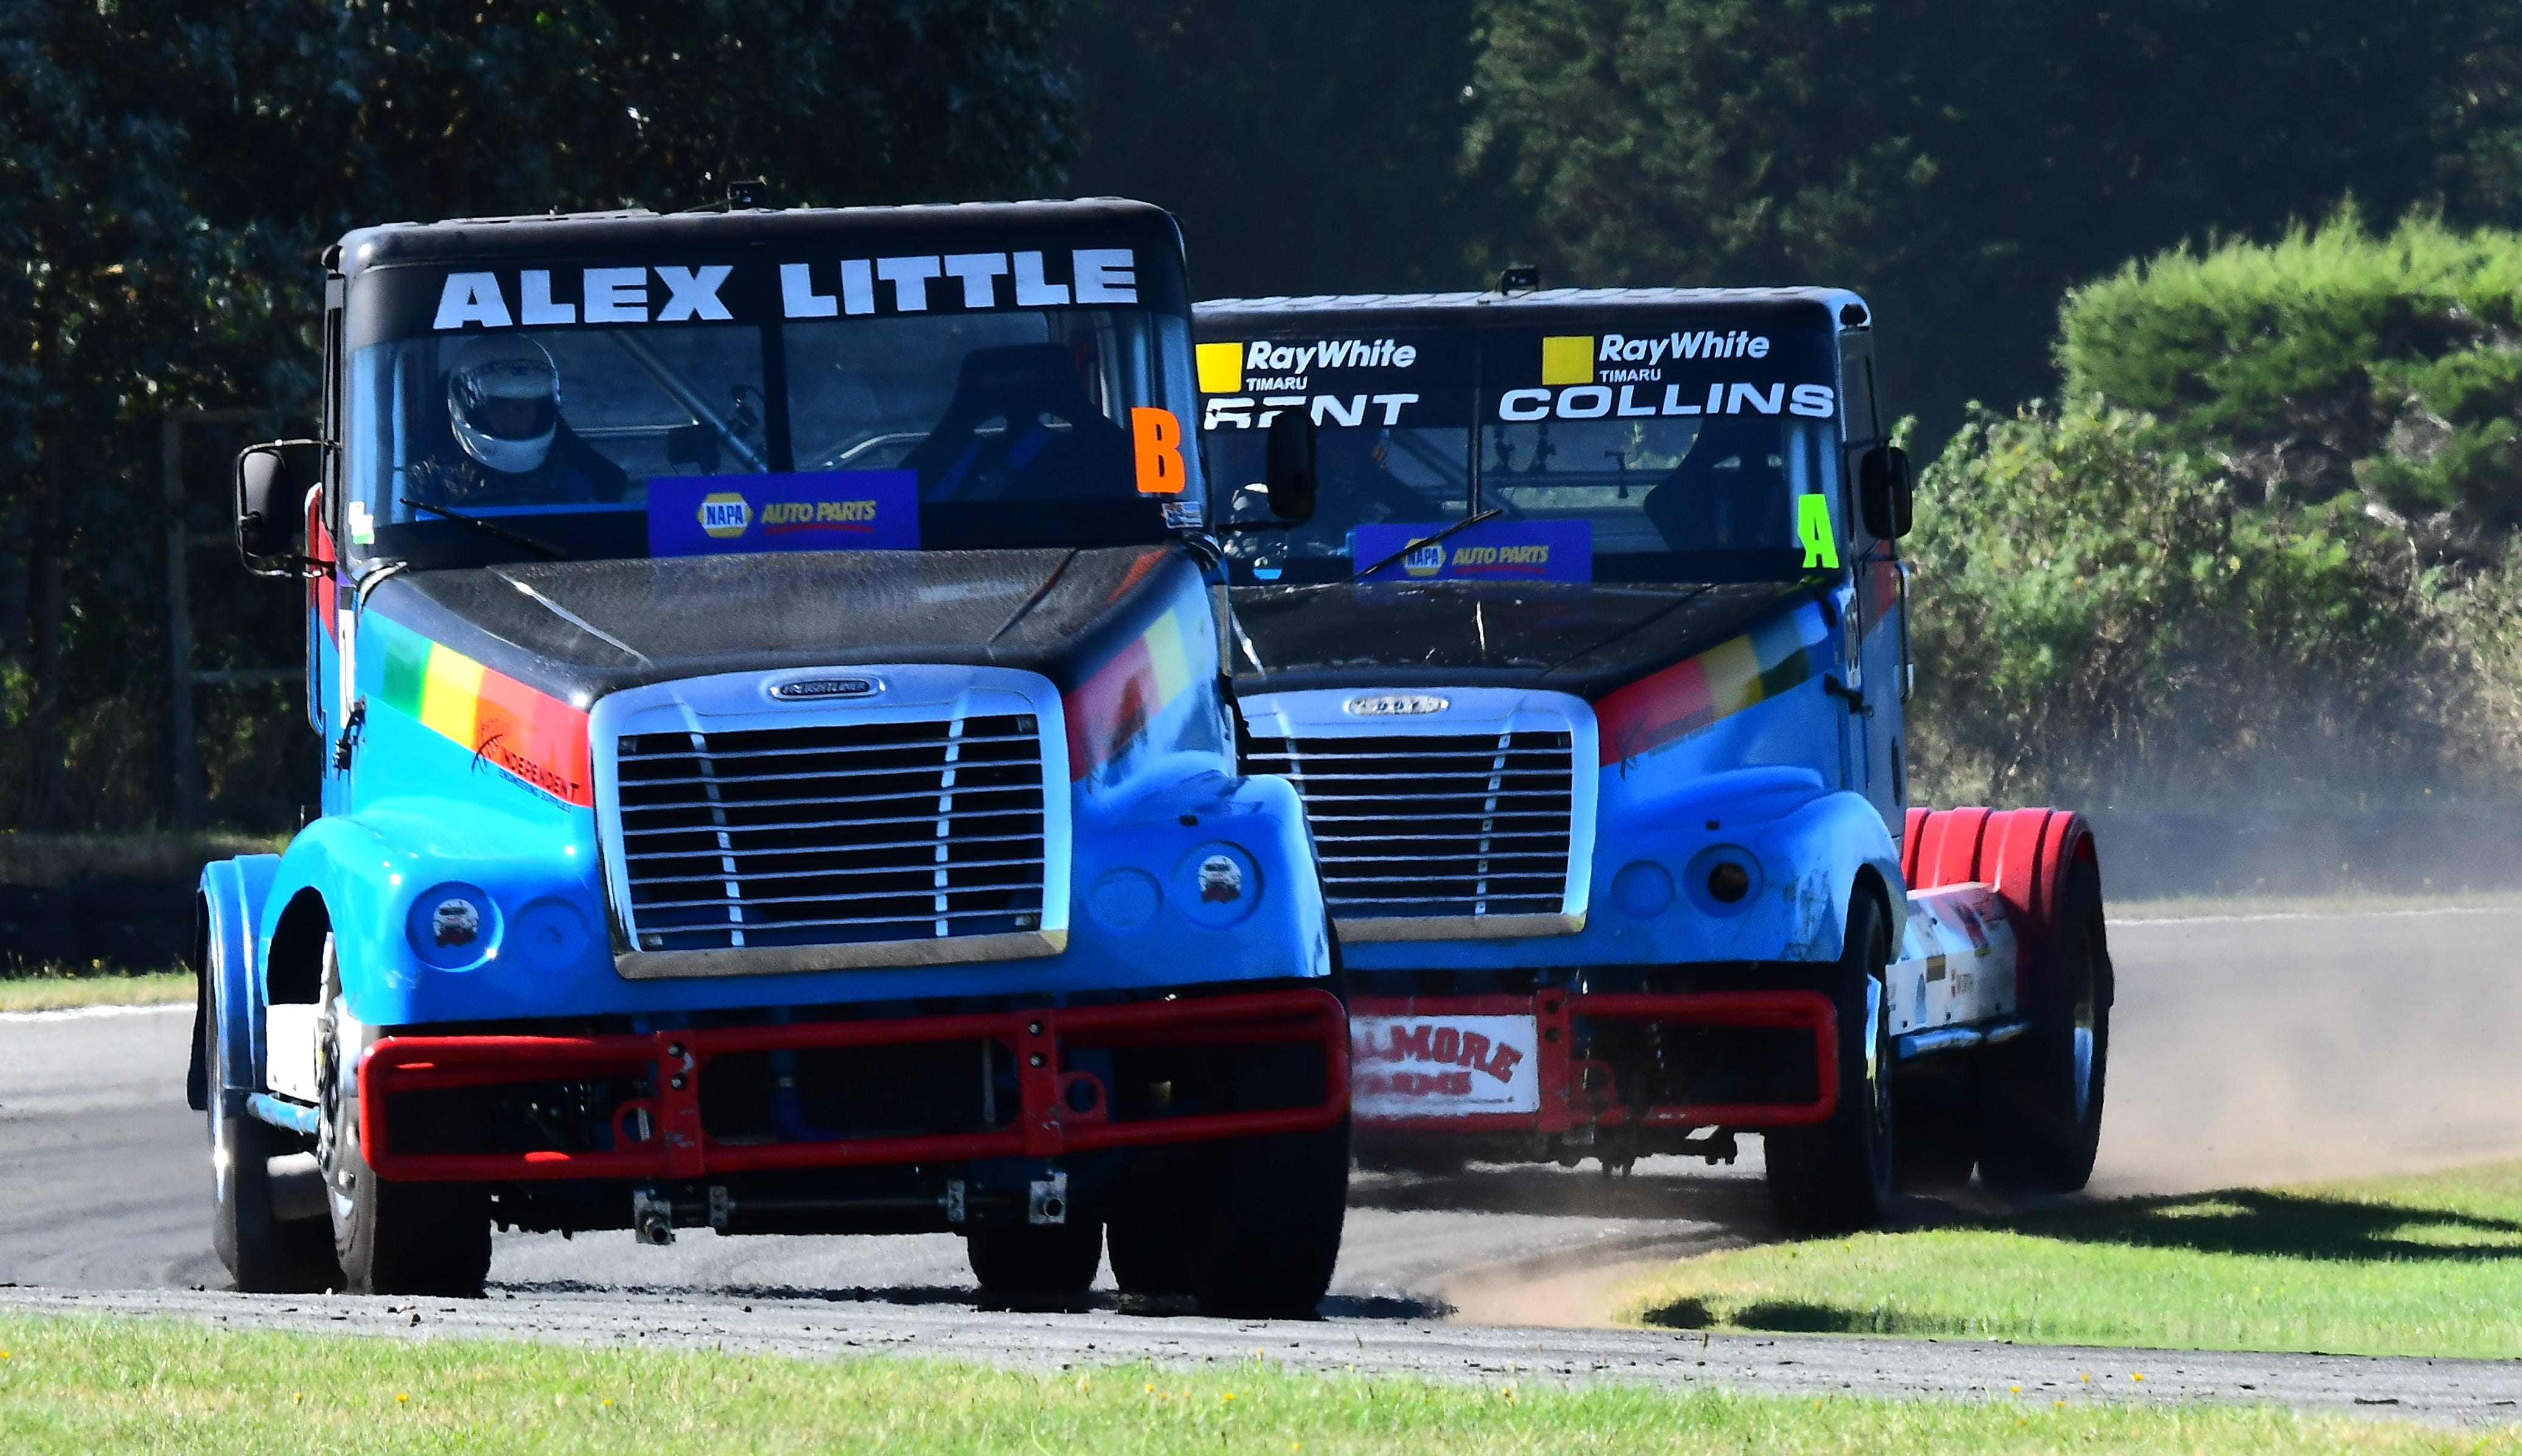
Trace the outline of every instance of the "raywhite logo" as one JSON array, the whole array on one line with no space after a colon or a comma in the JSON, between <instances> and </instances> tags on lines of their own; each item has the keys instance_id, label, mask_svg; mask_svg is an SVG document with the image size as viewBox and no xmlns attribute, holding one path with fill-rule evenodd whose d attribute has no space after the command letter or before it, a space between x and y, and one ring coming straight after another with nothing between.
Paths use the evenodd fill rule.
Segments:
<instances>
[{"instance_id":1,"label":"raywhite logo","mask_svg":"<svg viewBox=\"0 0 2522 1456\"><path fill-rule=\"evenodd\" d=\"M873 680L862 678L803 679L779 683L771 688L771 696L785 701L799 701L866 696L880 691L882 685Z\"/></svg>"},{"instance_id":2,"label":"raywhite logo","mask_svg":"<svg viewBox=\"0 0 2522 1456\"><path fill-rule=\"evenodd\" d=\"M1366 695L1351 699L1344 706L1347 713L1359 716L1411 716L1441 713L1450 707L1448 698L1431 694L1387 693Z\"/></svg>"}]
</instances>

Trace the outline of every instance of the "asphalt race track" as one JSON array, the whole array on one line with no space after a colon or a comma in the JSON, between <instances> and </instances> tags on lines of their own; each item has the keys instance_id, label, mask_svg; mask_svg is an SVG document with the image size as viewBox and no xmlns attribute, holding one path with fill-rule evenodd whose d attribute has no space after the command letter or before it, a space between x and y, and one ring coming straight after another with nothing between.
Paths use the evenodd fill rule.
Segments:
<instances>
[{"instance_id":1,"label":"asphalt race track","mask_svg":"<svg viewBox=\"0 0 2522 1456\"><path fill-rule=\"evenodd\" d=\"M2522 1368L2507 1364L2054 1350L2022 1346L1531 1328L1598 1323L1601 1292L1642 1262L1771 1236L1760 1198L1756 1140L1733 1169L1658 1158L1615 1183L1586 1171L1477 1168L1446 1179L1361 1178L1327 1322L1270 1326L1118 1314L1100 1297L1087 1313L972 1315L976 1296L957 1239L721 1239L687 1232L672 1249L638 1248L627 1235L504 1237L497 1245L490 1303L420 1302L387 1316L378 1300L252 1300L217 1292L224 1278L208 1246L203 1128L181 1100L190 1008L0 1017L0 1307L52 1307L74 1296L79 1305L322 1329L535 1335L827 1353L895 1347L1035 1365L1149 1357L1173 1363L1248 1358L1487 1380L1514 1376L1705 1381L1759 1388L1973 1394L2043 1385L2118 1399L2244 1398L2466 1422L2516 1420ZM2522 1154L2522 1066L2511 1030L2522 1022L2522 910L2136 921L2111 927L2120 986L2099 1193L2120 1195L2434 1167Z\"/></svg>"}]
</instances>

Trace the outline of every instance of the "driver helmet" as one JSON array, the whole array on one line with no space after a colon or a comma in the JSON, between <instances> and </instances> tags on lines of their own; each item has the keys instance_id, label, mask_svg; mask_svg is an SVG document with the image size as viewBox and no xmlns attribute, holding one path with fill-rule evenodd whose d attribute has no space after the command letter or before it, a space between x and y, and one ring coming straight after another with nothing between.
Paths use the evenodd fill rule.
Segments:
<instances>
[{"instance_id":1,"label":"driver helmet","mask_svg":"<svg viewBox=\"0 0 2522 1456\"><path fill-rule=\"evenodd\" d=\"M462 346L448 374L447 400L452 431L462 450L488 470L503 474L528 474L539 468L547 457L557 430L560 394L556 367L547 352L533 338L520 335L479 336Z\"/></svg>"}]
</instances>

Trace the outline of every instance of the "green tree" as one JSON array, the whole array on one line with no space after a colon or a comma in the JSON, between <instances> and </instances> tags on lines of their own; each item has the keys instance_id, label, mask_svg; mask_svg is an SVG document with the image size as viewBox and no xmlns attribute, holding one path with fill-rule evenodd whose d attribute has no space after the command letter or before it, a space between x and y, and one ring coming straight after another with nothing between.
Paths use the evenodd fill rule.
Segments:
<instances>
[{"instance_id":1,"label":"green tree","mask_svg":"<svg viewBox=\"0 0 2522 1456\"><path fill-rule=\"evenodd\" d=\"M2522 15L2500 0L2140 0L2102 7L1942 0L1488 0L1482 7L1471 161L1524 200L1490 242L1493 253L1538 252L1573 280L1602 284L1842 282L1870 291L1890 330L1895 401L1941 431L1958 423L1965 399L2021 399L2043 390L2051 306L2068 286L2186 239L2276 232L2350 194L2390 215L2421 203L2469 221L2522 215Z\"/></svg>"},{"instance_id":2,"label":"green tree","mask_svg":"<svg viewBox=\"0 0 2522 1456\"><path fill-rule=\"evenodd\" d=\"M1296 0L1266 7L1202 4L1180 0L1082 0L1064 45L1079 79L1084 140L1071 179L1076 191L1139 196L1176 211L1184 226L1194 286L1201 297L1480 287L1487 281L1472 265L1468 246L1483 224L1478 202L1457 175L1471 58L1472 0Z\"/></svg>"},{"instance_id":3,"label":"green tree","mask_svg":"<svg viewBox=\"0 0 2522 1456\"><path fill-rule=\"evenodd\" d=\"M312 415L321 249L360 222L643 205L669 210L716 202L731 177L763 176L777 200L819 204L936 201L1039 193L1057 177L1072 149L1072 109L1051 49L1057 0L246 0L216 8L155 0L65 5L0 0L0 514L18 544L0 578L0 813L22 827L132 826L161 821L166 802L163 569L155 415L173 404L264 406L272 429ZM210 776L246 786L238 811L276 821L301 783L289 693L226 697L203 736L227 748ZM263 662L296 656L293 591L209 577L200 591L235 590L264 635L211 646Z\"/></svg>"}]
</instances>

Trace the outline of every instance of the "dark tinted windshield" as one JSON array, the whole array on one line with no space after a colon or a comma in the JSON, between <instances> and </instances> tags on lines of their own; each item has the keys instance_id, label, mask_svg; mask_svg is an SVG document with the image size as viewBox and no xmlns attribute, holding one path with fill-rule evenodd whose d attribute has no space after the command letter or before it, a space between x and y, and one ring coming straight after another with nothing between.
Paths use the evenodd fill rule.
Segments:
<instances>
[{"instance_id":1,"label":"dark tinted windshield","mask_svg":"<svg viewBox=\"0 0 2522 1456\"><path fill-rule=\"evenodd\" d=\"M795 266L744 305L731 269L531 269L476 274L408 271L439 300L426 331L360 344L350 353L344 531L351 550L433 567L555 556L578 559L809 548L1011 547L1114 544L1164 539L1163 504L1196 483L1195 452L1179 449L1193 401L1188 324L1170 313L1131 306L1130 271L1106 252L1083 264L1047 265L1040 255L967 255Z\"/></svg>"},{"instance_id":2,"label":"dark tinted windshield","mask_svg":"<svg viewBox=\"0 0 2522 1456\"><path fill-rule=\"evenodd\" d=\"M1401 334L1413 349L1405 366L1385 348L1353 364L1354 351L1333 339L1205 339L1201 347L1204 451L1226 520L1264 521L1262 427L1274 409L1306 408L1320 427L1321 500L1315 520L1293 531L1238 534L1228 541L1238 581L1299 583L1343 580L1473 511L1499 514L1378 571L1374 580L1709 581L1794 580L1845 538L1832 336L1823 328L1738 327L1701 314L1662 318L1611 315L1626 327L1584 334L1538 328L1461 328Z\"/></svg>"}]
</instances>

